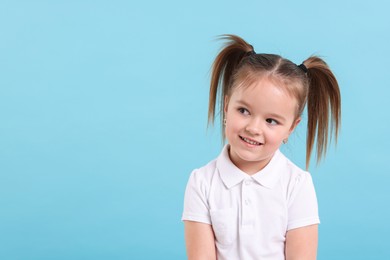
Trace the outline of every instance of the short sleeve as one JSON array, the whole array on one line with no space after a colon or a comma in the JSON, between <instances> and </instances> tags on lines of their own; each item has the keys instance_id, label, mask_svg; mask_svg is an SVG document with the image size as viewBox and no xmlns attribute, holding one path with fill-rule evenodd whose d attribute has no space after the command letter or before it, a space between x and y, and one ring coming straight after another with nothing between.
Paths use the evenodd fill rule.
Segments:
<instances>
[{"instance_id":1,"label":"short sleeve","mask_svg":"<svg viewBox=\"0 0 390 260\"><path fill-rule=\"evenodd\" d=\"M186 220L200 222L208 224L211 224L208 201L208 186L206 181L201 171L194 170L191 174L188 182L186 188L184 199L184 208L182 216L182 221Z\"/></svg>"},{"instance_id":2,"label":"short sleeve","mask_svg":"<svg viewBox=\"0 0 390 260\"><path fill-rule=\"evenodd\" d=\"M309 173L305 172L297 176L295 180L296 184L293 191L288 208L288 223L287 230L293 229L306 226L320 223L318 212L318 208L317 199L312 179Z\"/></svg>"}]
</instances>

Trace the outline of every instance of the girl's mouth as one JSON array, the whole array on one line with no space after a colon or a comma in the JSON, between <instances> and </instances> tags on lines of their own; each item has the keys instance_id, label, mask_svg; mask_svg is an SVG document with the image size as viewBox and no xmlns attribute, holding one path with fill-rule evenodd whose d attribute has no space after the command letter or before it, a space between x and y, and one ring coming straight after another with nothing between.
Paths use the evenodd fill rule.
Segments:
<instances>
[{"instance_id":1,"label":"girl's mouth","mask_svg":"<svg viewBox=\"0 0 390 260\"><path fill-rule=\"evenodd\" d=\"M253 140L240 136L239 136L241 140L242 140L247 143L253 145L258 145L256 146L262 145L262 144Z\"/></svg>"}]
</instances>

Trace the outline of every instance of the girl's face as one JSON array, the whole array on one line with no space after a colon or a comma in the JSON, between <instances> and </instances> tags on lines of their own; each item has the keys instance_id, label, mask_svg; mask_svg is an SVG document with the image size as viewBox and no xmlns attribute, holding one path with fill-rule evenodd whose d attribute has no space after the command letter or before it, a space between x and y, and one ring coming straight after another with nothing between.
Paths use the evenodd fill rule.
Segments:
<instances>
[{"instance_id":1,"label":"girl's face","mask_svg":"<svg viewBox=\"0 0 390 260\"><path fill-rule=\"evenodd\" d=\"M296 119L295 112L296 114L297 103L296 99L290 96L274 83L268 79L262 78L249 87L242 87L234 89L229 100L226 96L224 109L226 121L225 132L230 148L229 154L232 161L235 165L243 171L249 174L254 174L266 166L272 157L274 153L282 143L285 138L286 140L299 122L300 118Z\"/></svg>"}]
</instances>

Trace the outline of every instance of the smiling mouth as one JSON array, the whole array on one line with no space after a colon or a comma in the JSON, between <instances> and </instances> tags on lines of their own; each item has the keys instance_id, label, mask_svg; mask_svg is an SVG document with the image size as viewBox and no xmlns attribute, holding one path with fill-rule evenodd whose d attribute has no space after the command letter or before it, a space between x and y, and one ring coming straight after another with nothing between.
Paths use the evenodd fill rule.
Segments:
<instances>
[{"instance_id":1,"label":"smiling mouth","mask_svg":"<svg viewBox=\"0 0 390 260\"><path fill-rule=\"evenodd\" d=\"M261 143L257 142L247 138L240 136L239 136L241 140L242 140L247 143L252 145L256 145L258 146L263 144Z\"/></svg>"}]
</instances>

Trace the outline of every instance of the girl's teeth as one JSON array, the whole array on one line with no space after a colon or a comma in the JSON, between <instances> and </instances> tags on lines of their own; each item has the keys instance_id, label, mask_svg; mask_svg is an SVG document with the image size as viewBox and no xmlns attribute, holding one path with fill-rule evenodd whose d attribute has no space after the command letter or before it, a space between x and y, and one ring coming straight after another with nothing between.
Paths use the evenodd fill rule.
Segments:
<instances>
[{"instance_id":1,"label":"girl's teeth","mask_svg":"<svg viewBox=\"0 0 390 260\"><path fill-rule=\"evenodd\" d=\"M260 143L253 141L243 137L242 139L246 142L253 145L260 145Z\"/></svg>"}]
</instances>

